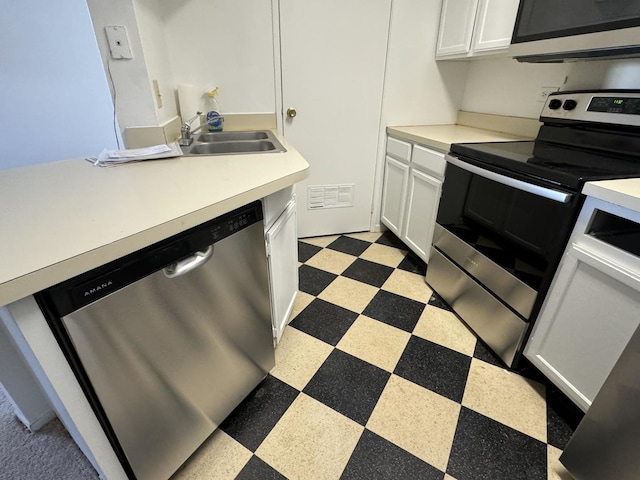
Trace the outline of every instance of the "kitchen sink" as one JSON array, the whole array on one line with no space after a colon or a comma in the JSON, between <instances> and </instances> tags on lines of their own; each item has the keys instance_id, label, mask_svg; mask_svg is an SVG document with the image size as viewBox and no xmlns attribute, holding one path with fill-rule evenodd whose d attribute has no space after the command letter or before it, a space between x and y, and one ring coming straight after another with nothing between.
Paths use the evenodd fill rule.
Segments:
<instances>
[{"instance_id":1,"label":"kitchen sink","mask_svg":"<svg viewBox=\"0 0 640 480\"><path fill-rule=\"evenodd\" d=\"M203 133L195 137L194 142L189 146L182 146L183 156L212 155L225 155L267 153L285 152L286 150L276 138L274 134L270 131L253 131L219 132Z\"/></svg>"},{"instance_id":2,"label":"kitchen sink","mask_svg":"<svg viewBox=\"0 0 640 480\"><path fill-rule=\"evenodd\" d=\"M236 131L232 132L221 132L201 133L196 139L200 142L212 142L229 141L252 140L261 140L269 138L268 132L264 131Z\"/></svg>"},{"instance_id":3,"label":"kitchen sink","mask_svg":"<svg viewBox=\"0 0 640 480\"><path fill-rule=\"evenodd\" d=\"M248 153L273 152L277 150L276 146L273 142L263 140L261 141L229 141L210 143L201 143L193 144L190 149L188 154L193 155L206 155L225 154Z\"/></svg>"}]
</instances>

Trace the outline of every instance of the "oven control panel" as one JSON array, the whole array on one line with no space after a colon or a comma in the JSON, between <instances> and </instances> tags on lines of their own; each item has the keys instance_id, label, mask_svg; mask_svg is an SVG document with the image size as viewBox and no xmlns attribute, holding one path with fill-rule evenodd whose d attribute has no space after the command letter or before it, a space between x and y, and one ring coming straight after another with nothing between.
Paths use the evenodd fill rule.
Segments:
<instances>
[{"instance_id":1,"label":"oven control panel","mask_svg":"<svg viewBox=\"0 0 640 480\"><path fill-rule=\"evenodd\" d=\"M577 91L575 92L555 92L549 95L540 117L541 121L558 119L574 121L583 121L634 126L640 126L640 91Z\"/></svg>"},{"instance_id":2,"label":"oven control panel","mask_svg":"<svg viewBox=\"0 0 640 480\"><path fill-rule=\"evenodd\" d=\"M613 113L621 114L640 115L640 98L629 98L622 96L609 96L605 97L597 96L598 97L593 97L587 108L587 111Z\"/></svg>"}]
</instances>

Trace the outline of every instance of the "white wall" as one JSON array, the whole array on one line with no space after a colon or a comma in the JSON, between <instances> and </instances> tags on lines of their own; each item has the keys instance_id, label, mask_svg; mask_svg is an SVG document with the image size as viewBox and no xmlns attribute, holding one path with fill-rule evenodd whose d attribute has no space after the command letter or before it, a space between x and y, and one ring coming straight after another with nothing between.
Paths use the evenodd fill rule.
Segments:
<instances>
[{"instance_id":1,"label":"white wall","mask_svg":"<svg viewBox=\"0 0 640 480\"><path fill-rule=\"evenodd\" d=\"M462 103L462 109L467 111L534 118L538 118L544 103L538 102L541 87L554 86L564 90L618 88L637 88L640 84L640 60L622 60L592 61L558 64L533 64L521 63L509 58L488 60L479 60L470 62L467 82Z\"/></svg>"},{"instance_id":2,"label":"white wall","mask_svg":"<svg viewBox=\"0 0 640 480\"><path fill-rule=\"evenodd\" d=\"M393 0L392 6L380 129L376 168L376 182L372 207L372 217L371 230L381 230L380 213L387 126L455 123L457 112L461 105L469 66L467 62L435 62L435 52L441 5L441 0Z\"/></svg>"},{"instance_id":3,"label":"white wall","mask_svg":"<svg viewBox=\"0 0 640 480\"><path fill-rule=\"evenodd\" d=\"M538 102L541 86L555 86L564 89L565 78L571 70L571 64L524 64L510 58L471 61L461 110L475 112L534 118L538 118L544 103Z\"/></svg>"},{"instance_id":4,"label":"white wall","mask_svg":"<svg viewBox=\"0 0 640 480\"><path fill-rule=\"evenodd\" d=\"M275 91L271 2L263 0L192 0L188 2L178 2L165 0L162 5L168 51L176 84L194 85L199 93L219 86L219 102L223 113L266 113L275 111Z\"/></svg>"},{"instance_id":5,"label":"white wall","mask_svg":"<svg viewBox=\"0 0 640 480\"><path fill-rule=\"evenodd\" d=\"M144 59L147 69L149 86L153 93L155 111L158 123L162 124L178 115L175 91L176 87L165 31L165 26L163 16L162 4L156 0L135 0L133 5L135 12L144 54ZM162 107L158 106L152 84L153 80L157 80L162 98Z\"/></svg>"},{"instance_id":6,"label":"white wall","mask_svg":"<svg viewBox=\"0 0 640 480\"><path fill-rule=\"evenodd\" d=\"M0 169L97 154L105 147L116 148L116 136L114 132L113 106L87 6L85 0L68 0L64 2L54 2L43 0L27 0L20 2L9 0L0 0L0 27L2 46L0 50L0 101L1 109L0 134L3 145L0 157Z\"/></svg>"},{"instance_id":7,"label":"white wall","mask_svg":"<svg viewBox=\"0 0 640 480\"><path fill-rule=\"evenodd\" d=\"M200 102L200 109L204 109L204 93L216 86L220 88L219 102L224 113L273 113L275 109L275 91L271 2L260 0L192 0L188 2L177 2L170 0L88 0L105 67L109 66L114 82L117 102L117 116L121 128L160 125L181 113L177 98L177 88L180 84L193 86L194 99L184 116L188 117L195 113L195 106ZM132 60L112 60L107 64L109 50L104 29L105 25L122 25L127 28L133 56ZM163 106L158 107L152 84L153 80L158 80Z\"/></svg>"},{"instance_id":8,"label":"white wall","mask_svg":"<svg viewBox=\"0 0 640 480\"><path fill-rule=\"evenodd\" d=\"M158 121L144 53L132 0L87 0L105 71L110 69L115 94L117 118L121 129L128 127L157 125ZM106 25L120 25L126 27L133 58L129 59L111 59L105 29Z\"/></svg>"},{"instance_id":9,"label":"white wall","mask_svg":"<svg viewBox=\"0 0 640 480\"><path fill-rule=\"evenodd\" d=\"M628 59L626 60L594 61L588 62L581 62L573 64L568 76L568 81L563 90L594 89L636 89L640 88L640 59Z\"/></svg>"},{"instance_id":10,"label":"white wall","mask_svg":"<svg viewBox=\"0 0 640 480\"><path fill-rule=\"evenodd\" d=\"M440 0L393 0L383 102L383 120L386 125L403 125L455 123L457 111L462 101L468 66L467 62L436 62L434 58L440 14Z\"/></svg>"}]
</instances>

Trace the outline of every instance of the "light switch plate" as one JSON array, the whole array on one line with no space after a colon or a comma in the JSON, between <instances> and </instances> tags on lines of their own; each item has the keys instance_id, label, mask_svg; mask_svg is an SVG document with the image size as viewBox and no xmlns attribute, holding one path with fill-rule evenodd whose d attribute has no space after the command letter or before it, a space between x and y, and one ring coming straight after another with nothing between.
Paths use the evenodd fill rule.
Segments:
<instances>
[{"instance_id":1,"label":"light switch plate","mask_svg":"<svg viewBox=\"0 0 640 480\"><path fill-rule=\"evenodd\" d=\"M112 58L117 59L132 59L133 57L131 51L126 27L122 26L105 26L105 29L109 45Z\"/></svg>"}]
</instances>

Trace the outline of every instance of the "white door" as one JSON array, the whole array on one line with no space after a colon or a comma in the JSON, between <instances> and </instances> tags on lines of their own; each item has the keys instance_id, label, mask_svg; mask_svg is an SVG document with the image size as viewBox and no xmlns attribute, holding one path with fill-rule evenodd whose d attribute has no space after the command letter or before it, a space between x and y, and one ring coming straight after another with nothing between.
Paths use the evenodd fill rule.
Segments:
<instances>
[{"instance_id":1,"label":"white door","mask_svg":"<svg viewBox=\"0 0 640 480\"><path fill-rule=\"evenodd\" d=\"M310 177L297 185L298 211L298 232L300 237L369 230L374 180L391 0L280 0L280 11L283 120L284 136L310 163ZM286 111L291 108L297 112L294 118L287 117ZM313 208L310 208L309 186L313 188Z\"/></svg>"}]
</instances>

